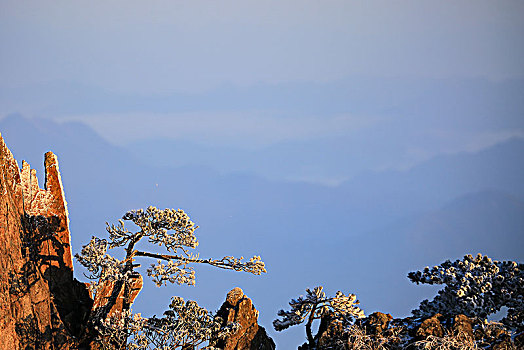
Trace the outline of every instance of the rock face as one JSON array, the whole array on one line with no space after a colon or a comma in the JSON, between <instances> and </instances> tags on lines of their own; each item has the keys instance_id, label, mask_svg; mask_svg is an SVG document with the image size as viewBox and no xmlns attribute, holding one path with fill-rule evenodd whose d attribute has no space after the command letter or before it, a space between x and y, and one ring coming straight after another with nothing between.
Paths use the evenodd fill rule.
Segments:
<instances>
[{"instance_id":1,"label":"rock face","mask_svg":"<svg viewBox=\"0 0 524 350\"><path fill-rule=\"evenodd\" d=\"M0 331L1 337L0 350L37 349L67 349L90 348L89 339L85 337L87 319L93 306L93 301L89 294L85 284L74 279L68 213L56 156L49 151L45 156L45 182L44 189L39 188L35 170L24 162L21 170L0 134Z\"/></svg>"},{"instance_id":2,"label":"rock face","mask_svg":"<svg viewBox=\"0 0 524 350\"><path fill-rule=\"evenodd\" d=\"M439 314L434 315L434 316L423 321L419 327L416 332L416 338L420 340L426 339L428 336L443 337L444 335L444 329L439 319L443 315Z\"/></svg>"},{"instance_id":3,"label":"rock face","mask_svg":"<svg viewBox=\"0 0 524 350\"><path fill-rule=\"evenodd\" d=\"M237 287L230 291L227 295L226 300L221 307L217 314L223 319L224 325L230 322L235 322L240 324L241 328L236 332L232 334L225 339L222 339L217 342L217 347L226 350L275 350L275 344L272 339L268 336L264 328L258 324L258 312L253 305L251 299L244 295L243 290Z\"/></svg>"},{"instance_id":4,"label":"rock face","mask_svg":"<svg viewBox=\"0 0 524 350\"><path fill-rule=\"evenodd\" d=\"M114 283L110 282L105 282L100 289L95 297L93 302L92 309L94 311L99 308L105 306L113 292ZM138 274L136 278L131 281L131 288L130 299L131 301L135 300L141 290L143 285L143 281L142 276ZM111 308L109 315L113 314L116 311L121 311L123 307L124 297L125 292L122 288L119 293L115 303Z\"/></svg>"},{"instance_id":5,"label":"rock face","mask_svg":"<svg viewBox=\"0 0 524 350\"><path fill-rule=\"evenodd\" d=\"M52 153L48 152L45 157L46 180L45 189L39 189L35 171L24 162L21 170L0 136L0 190L2 194L0 201L0 330L4 340L0 343L0 349L24 349L28 346L47 349L66 349L74 346L74 335L79 333L78 325L90 309L88 293L73 277L67 210L56 158ZM80 303L71 303L77 299Z\"/></svg>"},{"instance_id":6,"label":"rock face","mask_svg":"<svg viewBox=\"0 0 524 350\"><path fill-rule=\"evenodd\" d=\"M388 327L389 322L394 318L390 314L386 314L379 312L375 312L368 316L363 323L367 334L378 335L383 333Z\"/></svg>"}]
</instances>

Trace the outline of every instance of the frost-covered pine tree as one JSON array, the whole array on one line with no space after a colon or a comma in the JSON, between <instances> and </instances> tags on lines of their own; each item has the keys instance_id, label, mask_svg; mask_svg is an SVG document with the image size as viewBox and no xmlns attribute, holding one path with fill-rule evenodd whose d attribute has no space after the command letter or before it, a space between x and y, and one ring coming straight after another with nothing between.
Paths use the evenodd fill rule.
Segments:
<instances>
[{"instance_id":1,"label":"frost-covered pine tree","mask_svg":"<svg viewBox=\"0 0 524 350\"><path fill-rule=\"evenodd\" d=\"M511 261L501 261L493 260L486 256L480 254L476 256L466 255L463 259L452 262L448 260L438 266L432 268L426 267L423 271L409 272L408 277L413 283L436 284L446 285L432 301L424 300L417 309L413 311L413 316L421 318L430 317L437 313L450 316L459 314L484 319L489 315L499 311L503 307L507 307L507 316L501 320L508 328L519 329L524 329L524 264Z\"/></svg>"},{"instance_id":2,"label":"frost-covered pine tree","mask_svg":"<svg viewBox=\"0 0 524 350\"><path fill-rule=\"evenodd\" d=\"M117 225L107 225L106 229L109 235L109 239L94 237L76 256L77 260L90 272L89 278L93 280L90 287L95 299L98 292L102 294L102 287L108 284L112 284L112 291L105 304L95 309L90 316L90 327L95 330L99 339L113 348L147 349L151 346L162 349L166 348L173 349L200 344L208 340L211 334L225 334L235 326L230 324L220 331L220 320L215 320L209 312L192 301L183 302L182 298L174 297L169 310L165 312L163 318L144 319L137 315L133 315L130 308L133 282L139 277L137 260L145 258L152 258L157 260L146 272L160 286L168 283L195 285L195 273L191 264L208 264L219 268L252 273L256 275L266 272L265 266L258 255L248 260L227 256L220 259L201 259L198 254L191 252L199 245L194 232L198 228L183 210L167 209L162 210L149 206L146 210L131 210L124 215ZM137 249L137 243L146 241L151 244L165 247L165 253L158 253ZM123 295L122 312L110 315L111 310L120 295ZM109 250L123 248L124 258L120 260L108 253ZM124 221L131 221L139 228L135 232L127 230Z\"/></svg>"},{"instance_id":3,"label":"frost-covered pine tree","mask_svg":"<svg viewBox=\"0 0 524 350\"><path fill-rule=\"evenodd\" d=\"M306 288L306 296L301 296L297 299L292 299L289 303L291 310L287 311L281 310L277 313L281 318L273 321L274 330L281 331L286 329L291 326L300 324L306 321L306 333L310 349L315 349L320 330L314 338L311 328L314 321L319 319L332 320L336 319L348 324L352 323L357 318L364 317L364 312L356 306L359 303L354 294L345 295L339 290L334 297L328 298L324 292L322 286L318 286L311 290Z\"/></svg>"}]
</instances>

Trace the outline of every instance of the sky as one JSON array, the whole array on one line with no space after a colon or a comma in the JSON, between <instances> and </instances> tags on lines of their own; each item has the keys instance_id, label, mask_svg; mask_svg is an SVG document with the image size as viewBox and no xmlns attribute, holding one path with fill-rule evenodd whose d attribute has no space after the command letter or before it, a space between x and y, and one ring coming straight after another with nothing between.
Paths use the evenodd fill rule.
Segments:
<instances>
[{"instance_id":1,"label":"sky","mask_svg":"<svg viewBox=\"0 0 524 350\"><path fill-rule=\"evenodd\" d=\"M354 75L389 77L427 77L431 78L480 77L496 80L521 77L524 72L522 61L524 53L522 39L524 4L520 1L321 1L110 1L71 2L67 1L8 1L2 0L1 29L3 52L1 62L2 85L12 87L59 80L80 82L105 88L112 91L146 94L164 94L176 91L203 91L224 83L243 85L297 81L327 82Z\"/></svg>"},{"instance_id":2,"label":"sky","mask_svg":"<svg viewBox=\"0 0 524 350\"><path fill-rule=\"evenodd\" d=\"M255 151L294 143L311 144L321 139L338 138L363 139L352 146L359 149L383 149L367 166L356 165L351 175L370 169L404 168L439 154L476 150L524 133L521 96L524 73L524 4L520 1L240 1L97 1L81 2L59 1L2 1L0 15L0 117L15 112L31 117L43 117L61 121L77 120L86 123L112 143L122 146L145 140L168 139L205 147ZM326 182L349 177L339 173L330 179L324 174L309 179ZM489 102L496 94L509 96Z\"/></svg>"}]
</instances>

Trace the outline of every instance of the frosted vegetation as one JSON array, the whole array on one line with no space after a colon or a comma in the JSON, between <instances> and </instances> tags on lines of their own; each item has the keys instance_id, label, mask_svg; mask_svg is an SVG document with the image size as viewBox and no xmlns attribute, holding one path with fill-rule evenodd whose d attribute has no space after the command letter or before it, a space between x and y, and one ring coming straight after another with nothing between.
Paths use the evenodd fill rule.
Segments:
<instances>
[{"instance_id":1,"label":"frosted vegetation","mask_svg":"<svg viewBox=\"0 0 524 350\"><path fill-rule=\"evenodd\" d=\"M335 297L327 298L321 286L306 290L306 295L290 301L290 311L279 310L278 317L273 323L275 330L279 331L306 322L307 349L405 349L433 349L466 350L490 347L500 334L516 334L524 331L524 264L511 261L497 261L479 254L475 257L467 254L463 259L452 262L448 260L441 264L432 268L427 267L422 271L410 272L407 277L414 283L439 284L446 285L432 301L424 300L417 309L412 311L413 317L393 320L387 332L376 334L367 334L365 326L364 312L357 307L358 302L355 295L337 292ZM423 339L416 339L409 333L419 327L423 321L438 314L444 319L451 320L455 316L463 314L471 319L477 330L475 340L468 334L445 331L442 337L431 335ZM507 316L499 322L488 321L488 316L500 311L503 307L507 308ZM327 342L319 346L323 332L329 331L327 327L337 325L334 334L332 329ZM320 320L317 334L313 337L312 326L315 320Z\"/></svg>"},{"instance_id":2,"label":"frosted vegetation","mask_svg":"<svg viewBox=\"0 0 524 350\"><path fill-rule=\"evenodd\" d=\"M195 285L195 273L192 264L206 264L219 268L247 272L257 275L266 272L264 264L258 255L248 260L227 256L217 259L201 259L195 249L199 246L194 231L198 228L183 210L148 208L144 210L133 210L126 213L116 225L107 225L108 239L94 237L75 258L89 271L91 293L99 303L90 316L89 323L93 338L105 349L193 349L199 346L214 350L213 343L240 329L237 323L227 323L195 302L174 296L168 310L160 317L145 318L131 311L133 290L141 278L137 270L140 259L151 258L156 260L146 272L159 287L169 283ZM445 285L432 301L424 300L410 318L392 321L394 325L388 329L388 335L371 335L366 333L364 314L355 295L338 292L332 297L327 297L321 286L306 290L306 295L289 301L290 310L280 310L272 325L278 331L305 323L308 349L317 349L323 332L333 325L338 327L329 342L338 349L378 349L401 348L408 345L415 349L476 349L479 340L463 338L463 334L446 334L441 338L432 336L414 342L407 332L420 325L423 320L438 314L448 319L463 314L473 319L482 330L481 334L489 334L486 329L493 326L487 321L487 317L507 307L507 315L501 321L501 328L519 332L524 330L524 264L511 261L496 261L480 254L475 257L468 255L461 260L447 261L437 266L409 273L407 278L416 283ZM136 249L139 242L165 248L165 253ZM139 227L137 231L130 231L124 226L127 220ZM120 260L109 252L122 250L124 258ZM118 300L122 300L121 312L112 311ZM313 336L312 327L319 320L318 332Z\"/></svg>"},{"instance_id":3,"label":"frosted vegetation","mask_svg":"<svg viewBox=\"0 0 524 350\"><path fill-rule=\"evenodd\" d=\"M231 322L222 327L222 320L192 300L185 301L180 297L173 297L168 309L161 318L154 316L150 318L144 318L139 314L133 314L131 310L121 312L117 311L106 318L98 328L98 341L104 350L125 349L131 350L152 349L193 349L204 343L204 349L214 350L214 342L238 330L240 324Z\"/></svg>"},{"instance_id":4,"label":"frosted vegetation","mask_svg":"<svg viewBox=\"0 0 524 350\"><path fill-rule=\"evenodd\" d=\"M291 310L287 311L281 309L277 314L282 318L274 320L273 325L276 331L281 331L291 326L300 324L306 321L306 334L310 347L313 348L316 342L318 334L314 337L311 328L314 321L322 319L329 321L338 320L347 325L351 324L355 319L364 317L364 312L356 306L359 303L354 294L345 295L339 290L334 297L327 298L322 286L318 286L311 290L306 288L306 296L301 296L297 299L292 299L289 303Z\"/></svg>"},{"instance_id":5,"label":"frosted vegetation","mask_svg":"<svg viewBox=\"0 0 524 350\"><path fill-rule=\"evenodd\" d=\"M146 272L159 286L169 283L195 285L195 272L191 264L206 264L225 269L248 272L257 275L266 272L265 266L258 255L245 262L243 258L228 256L218 259L202 259L194 251L199 244L195 234L197 227L183 210L167 209L161 210L150 206L145 210L133 210L126 213L116 226L107 224L108 239L93 237L76 258L89 272L89 278L93 280L89 287L96 301L98 296L107 298L107 302L94 310L90 316L90 326L95 332L94 338L104 347L112 349L165 349L188 348L209 342L213 334L213 339L220 338L237 329L238 325L234 324L221 325L222 321L207 310L191 300L185 302L181 297L173 297L169 308L162 317L143 318L138 314L133 314L131 310L133 287L141 276L136 270L140 265L136 262L138 258L152 258L156 260ZM166 253L156 253L136 249L137 244L144 240L153 245L164 247ZM108 252L117 248L123 249L126 257L121 261ZM111 309L116 305L119 296L123 296L122 312L111 313ZM130 221L138 227L137 231L130 231L125 226L125 221ZM113 287L110 295L104 295L107 284ZM207 348L211 349L213 344L207 344Z\"/></svg>"},{"instance_id":6,"label":"frosted vegetation","mask_svg":"<svg viewBox=\"0 0 524 350\"><path fill-rule=\"evenodd\" d=\"M524 324L524 264L511 261L497 261L479 254L475 257L467 254L463 259L452 262L448 260L438 266L431 268L427 267L422 271L412 272L407 276L413 283L436 284L446 285L432 301L424 300L417 309L412 311L414 316L420 318L427 318L439 313L449 316L463 314L469 317L475 317L486 320L488 316L497 312L503 307L507 307L507 316L500 321L511 329L523 328Z\"/></svg>"}]
</instances>

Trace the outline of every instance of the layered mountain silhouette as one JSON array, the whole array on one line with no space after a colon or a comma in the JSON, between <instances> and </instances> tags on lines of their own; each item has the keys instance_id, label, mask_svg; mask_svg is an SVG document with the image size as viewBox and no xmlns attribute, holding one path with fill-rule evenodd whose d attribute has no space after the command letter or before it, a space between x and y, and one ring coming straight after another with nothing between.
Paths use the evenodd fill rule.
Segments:
<instances>
[{"instance_id":1,"label":"layered mountain silhouette","mask_svg":"<svg viewBox=\"0 0 524 350\"><path fill-rule=\"evenodd\" d=\"M338 290L357 293L367 314L381 308L402 317L423 298L431 296L435 289L412 286L405 277L408 271L415 270L469 253L481 252L497 259L523 260L524 210L524 139L516 138L475 153L440 156L403 171L388 171L363 174L335 187L265 178L252 173L230 174L218 172L208 164L179 167L145 164L129 150L113 146L82 123L57 123L50 120L11 115L0 120L0 131L17 160L25 159L41 173L42 154L50 149L58 156L70 214L73 254L94 235L103 235L105 222L115 222L125 211L148 206L184 208L199 226L201 256L243 255L258 254L267 264L268 274L261 277L212 271L202 268L197 271L197 288L175 287L159 289L147 281L135 307L137 311L149 314L159 313L167 306L158 304L157 300L169 300L170 295L179 295L197 300L211 309L218 308L224 293L234 286L239 286L255 299L262 312L260 323L267 326L289 299L308 287L323 284L328 292ZM294 337L291 331L279 338Z\"/></svg>"}]
</instances>

